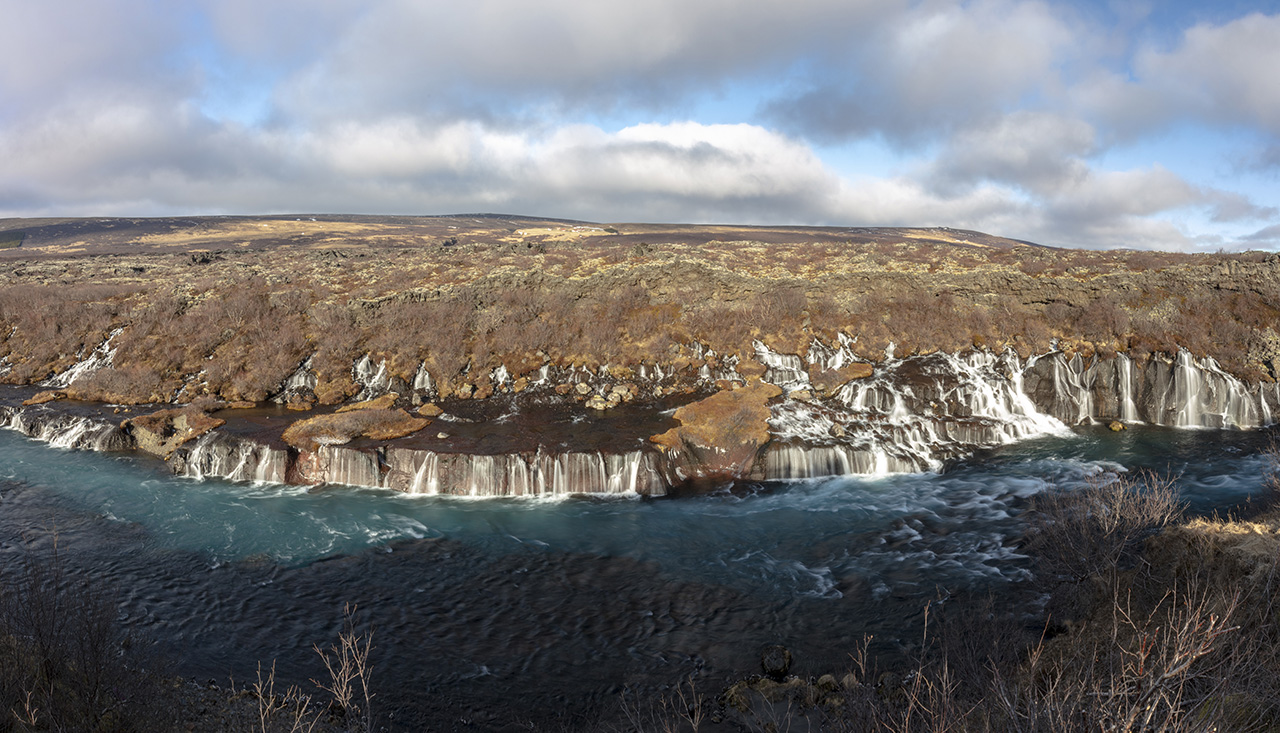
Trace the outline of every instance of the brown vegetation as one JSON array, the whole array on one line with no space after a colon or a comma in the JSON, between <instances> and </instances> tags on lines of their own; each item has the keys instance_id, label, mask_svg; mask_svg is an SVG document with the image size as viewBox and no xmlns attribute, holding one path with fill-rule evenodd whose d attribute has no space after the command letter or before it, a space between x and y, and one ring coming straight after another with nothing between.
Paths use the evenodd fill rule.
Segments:
<instances>
[{"instance_id":1,"label":"brown vegetation","mask_svg":"<svg viewBox=\"0 0 1280 733\"><path fill-rule=\"evenodd\" d=\"M0 356L10 366L0 379L10 383L35 383L82 360L116 331L114 363L68 388L73 398L128 403L190 401L207 394L229 401L266 400L308 356L318 380L314 395L321 404L339 404L358 393L350 365L366 353L407 382L424 362L443 397L489 394L488 373L500 365L517 379L545 365L634 368L643 363L676 367L688 379L699 367L689 345L698 341L722 356L748 357L757 338L778 350L800 354L814 338L856 337L855 352L876 361L891 342L899 355L937 350L1013 348L1025 355L1059 345L1089 354L1125 351L1139 357L1186 347L1198 356L1209 355L1246 380L1274 379L1279 353L1273 328L1280 319L1280 261L1255 253L1220 255L1054 250L957 230L736 229L721 227L596 227L499 219L336 219L327 223L268 218L258 238L247 220L187 220L153 224L134 219L112 229L66 221L28 230L28 243L3 255L18 266L0 276ZM233 233L250 246L191 253ZM93 252L99 236L109 256L74 255L66 247Z\"/></svg>"},{"instance_id":2,"label":"brown vegetation","mask_svg":"<svg viewBox=\"0 0 1280 733\"><path fill-rule=\"evenodd\" d=\"M671 452L685 452L693 459L683 462L701 472L698 478L748 475L758 451L770 438L768 422L771 413L767 402L783 393L779 387L752 379L748 386L718 392L706 398L683 406L675 411L674 416L681 424L664 433L650 437L651 442Z\"/></svg>"},{"instance_id":3,"label":"brown vegetation","mask_svg":"<svg viewBox=\"0 0 1280 733\"><path fill-rule=\"evenodd\" d=\"M406 436L423 428L430 424L431 420L412 416L402 409L364 409L354 411L322 415L294 422L284 432L282 437L289 444L303 451L315 451L322 445L343 444L361 436L377 440L388 440Z\"/></svg>"}]
</instances>

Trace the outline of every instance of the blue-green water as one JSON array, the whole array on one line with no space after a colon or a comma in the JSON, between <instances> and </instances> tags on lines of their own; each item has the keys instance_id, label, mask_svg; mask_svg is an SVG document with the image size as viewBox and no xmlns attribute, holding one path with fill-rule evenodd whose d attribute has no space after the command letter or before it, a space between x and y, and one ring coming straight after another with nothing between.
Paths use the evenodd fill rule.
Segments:
<instances>
[{"instance_id":1,"label":"blue-green water","mask_svg":"<svg viewBox=\"0 0 1280 733\"><path fill-rule=\"evenodd\" d=\"M53 528L72 570L118 588L123 619L152 635L187 674L245 680L258 660L280 659L284 674L315 674L310 646L334 638L344 602L359 602L366 622L375 625L385 704L412 722L559 694L571 706L604 705L623 685L656 686L694 672L713 680L753 672L759 646L780 641L796 651L800 672L839 668L865 632L889 647L918 634L923 606L933 598L1014 592L1031 572L1017 545L1026 499L1054 484L1068 489L1109 473L1146 468L1177 476L1186 500L1200 513L1237 506L1260 491L1268 467L1268 434L1148 429L1119 433L1097 430L1035 440L973 458L940 474L816 480L743 487L733 492L679 499L585 498L550 500L458 499L339 487L315 489L176 479L157 461L131 456L61 451L0 430L0 563L46 548Z\"/></svg>"}]
</instances>

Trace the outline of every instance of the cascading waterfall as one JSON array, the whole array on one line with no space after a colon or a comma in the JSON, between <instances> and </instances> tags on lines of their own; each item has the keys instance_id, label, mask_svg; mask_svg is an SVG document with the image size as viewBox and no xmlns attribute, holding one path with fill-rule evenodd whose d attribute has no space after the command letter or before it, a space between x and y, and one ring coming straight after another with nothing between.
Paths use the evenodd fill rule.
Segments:
<instances>
[{"instance_id":1,"label":"cascading waterfall","mask_svg":"<svg viewBox=\"0 0 1280 733\"><path fill-rule=\"evenodd\" d=\"M1207 357L1199 361L1184 349L1170 361L1156 355L1140 366L1123 354L1107 359L1094 357L1086 361L1077 355L1069 360L1060 352L1031 358L1023 371L1031 384L1027 393L1046 412L1067 423L1116 420L1182 427L1229 428L1253 428L1272 423L1272 413L1268 403L1268 394L1273 401L1278 389L1276 384L1261 384L1249 387L1221 369L1214 359Z\"/></svg>"},{"instance_id":2,"label":"cascading waterfall","mask_svg":"<svg viewBox=\"0 0 1280 733\"><path fill-rule=\"evenodd\" d=\"M1120 420L1126 423L1135 423L1140 421L1134 397L1136 390L1136 381L1134 376L1132 360L1126 354L1117 354L1115 359L1117 375L1116 385L1120 410Z\"/></svg>"},{"instance_id":3,"label":"cascading waterfall","mask_svg":"<svg viewBox=\"0 0 1280 733\"><path fill-rule=\"evenodd\" d=\"M59 448L105 452L132 449L133 442L118 426L106 421L60 413L46 409L29 410L0 407L0 417L3 421L3 427L15 430L27 436Z\"/></svg>"},{"instance_id":4,"label":"cascading waterfall","mask_svg":"<svg viewBox=\"0 0 1280 733\"><path fill-rule=\"evenodd\" d=\"M480 455L394 448L386 450L387 476L384 485L415 494L455 494L473 496L532 496L589 493L653 495L665 495L667 487L660 470L661 457L653 451L640 450L619 454L607 454L599 452L519 453Z\"/></svg>"},{"instance_id":5,"label":"cascading waterfall","mask_svg":"<svg viewBox=\"0 0 1280 733\"><path fill-rule=\"evenodd\" d=\"M118 328L109 333L108 337L88 355L62 373L53 376L39 383L40 386L58 389L66 388L79 379L86 377L104 368L112 366L116 349L110 345L112 341L124 329Z\"/></svg>"},{"instance_id":6,"label":"cascading waterfall","mask_svg":"<svg viewBox=\"0 0 1280 733\"><path fill-rule=\"evenodd\" d=\"M316 453L315 465L311 479L319 482L357 486L382 487L382 475L378 451L366 451L339 445L321 445Z\"/></svg>"},{"instance_id":7,"label":"cascading waterfall","mask_svg":"<svg viewBox=\"0 0 1280 733\"><path fill-rule=\"evenodd\" d=\"M780 387L787 392L809 388L809 377L804 368L802 359L798 355L782 354L771 350L764 344L758 340L753 342L757 361L764 365L766 370L763 380Z\"/></svg>"},{"instance_id":8,"label":"cascading waterfall","mask_svg":"<svg viewBox=\"0 0 1280 733\"><path fill-rule=\"evenodd\" d=\"M392 391L392 379L388 371L385 359L380 361L375 365L370 356L366 354L354 363L352 370L352 377L355 383L362 388L355 399L361 401L372 399Z\"/></svg>"},{"instance_id":9,"label":"cascading waterfall","mask_svg":"<svg viewBox=\"0 0 1280 733\"><path fill-rule=\"evenodd\" d=\"M291 398L313 392L317 384L317 376L312 369L313 357L309 357L284 381L273 401L280 403L286 403Z\"/></svg>"},{"instance_id":10,"label":"cascading waterfall","mask_svg":"<svg viewBox=\"0 0 1280 733\"><path fill-rule=\"evenodd\" d=\"M1006 444L1033 436L1066 431L1062 422L1040 412L1022 390L1021 371L1016 355L975 352L963 355L934 354L903 359L887 358L869 378L847 382L826 405L787 400L773 408L770 423L776 439L765 452L765 478L804 478L841 473L889 473L939 470L944 460L971 452L975 448ZM833 350L818 358L833 360ZM774 370L787 378L792 377L783 370ZM772 359L776 363L787 365L787 361Z\"/></svg>"},{"instance_id":11,"label":"cascading waterfall","mask_svg":"<svg viewBox=\"0 0 1280 733\"><path fill-rule=\"evenodd\" d=\"M810 478L831 475L939 471L946 460L970 454L973 450L1066 430L1066 424L1116 420L1183 427L1248 428L1269 424L1280 401L1280 384L1245 385L1209 358L1199 360L1183 350L1171 359L1155 357L1139 363L1124 355L1085 358L1054 352L1021 361L1013 351L886 357L868 377L843 384L830 398L788 398L771 406L771 440L763 448L750 475L767 479ZM330 445L296 458L287 451L216 430L179 449L169 460L176 473L194 478L217 477L235 481L277 482L304 481L390 488L411 493L486 496L533 496L578 493L661 495L686 474L669 456L648 447L614 455L595 451L533 451L489 455L387 446L372 448ZM96 450L124 450L132 447L131 439L107 419L71 415L44 405L27 408L0 405L0 425L60 447ZM775 353L757 341L756 356L766 369L765 378L792 392L811 388L805 363L835 370L856 361L846 337L833 347L814 340L806 357ZM365 397L391 385L385 367L366 356L353 367ZM641 379L660 380L668 373L658 364L640 367ZM306 388L306 363L285 386ZM430 385L423 366L414 388ZM737 371L726 358L720 374ZM492 378L505 381L507 375L495 371ZM599 377L584 369L582 379Z\"/></svg>"},{"instance_id":12,"label":"cascading waterfall","mask_svg":"<svg viewBox=\"0 0 1280 733\"><path fill-rule=\"evenodd\" d=\"M170 460L170 464L176 474L199 480L206 478L220 478L232 481L271 483L286 483L289 461L288 451L275 449L263 444L214 431L201 436L190 448L180 448Z\"/></svg>"},{"instance_id":13,"label":"cascading waterfall","mask_svg":"<svg viewBox=\"0 0 1280 733\"><path fill-rule=\"evenodd\" d=\"M426 363L421 363L416 372L411 386L414 393L427 394L433 393L433 383L429 372L426 367Z\"/></svg>"}]
</instances>

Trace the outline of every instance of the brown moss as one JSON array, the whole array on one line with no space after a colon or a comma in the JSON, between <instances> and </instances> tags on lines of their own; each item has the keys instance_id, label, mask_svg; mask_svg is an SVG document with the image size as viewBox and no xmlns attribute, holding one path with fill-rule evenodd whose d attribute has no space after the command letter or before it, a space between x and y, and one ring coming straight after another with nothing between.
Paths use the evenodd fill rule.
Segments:
<instances>
[{"instance_id":1,"label":"brown moss","mask_svg":"<svg viewBox=\"0 0 1280 733\"><path fill-rule=\"evenodd\" d=\"M36 405L58 400L65 399L67 396L66 392L57 390L45 390L38 393L22 402L23 406L29 406Z\"/></svg>"},{"instance_id":2,"label":"brown moss","mask_svg":"<svg viewBox=\"0 0 1280 733\"><path fill-rule=\"evenodd\" d=\"M336 412L341 413L349 412L359 410L386 410L392 408L399 397L397 393L389 393L373 399L355 403L338 408Z\"/></svg>"},{"instance_id":3,"label":"brown moss","mask_svg":"<svg viewBox=\"0 0 1280 733\"><path fill-rule=\"evenodd\" d=\"M650 441L670 452L684 454L685 461L696 477L742 477L748 475L760 447L770 440L768 421L770 415L768 401L782 394L780 387L753 379L745 386L715 393L707 398L682 406L673 415L680 425L664 433L649 437Z\"/></svg>"},{"instance_id":4,"label":"brown moss","mask_svg":"<svg viewBox=\"0 0 1280 733\"><path fill-rule=\"evenodd\" d=\"M185 408L163 410L126 420L121 424L121 428L133 438L138 449L162 457L167 457L180 446L224 424L225 420L213 417L197 409Z\"/></svg>"},{"instance_id":5,"label":"brown moss","mask_svg":"<svg viewBox=\"0 0 1280 733\"><path fill-rule=\"evenodd\" d=\"M389 440L409 435L429 425L431 420L412 416L402 409L365 409L348 412L322 415L293 422L284 432L282 438L290 445L303 451L311 452L326 444L342 444L361 436L377 440Z\"/></svg>"}]
</instances>

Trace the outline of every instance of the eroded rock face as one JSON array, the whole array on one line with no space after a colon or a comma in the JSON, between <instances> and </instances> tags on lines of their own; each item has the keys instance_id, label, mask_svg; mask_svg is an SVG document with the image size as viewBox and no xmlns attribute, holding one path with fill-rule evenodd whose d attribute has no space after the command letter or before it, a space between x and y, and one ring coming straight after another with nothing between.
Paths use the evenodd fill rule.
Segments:
<instances>
[{"instance_id":1,"label":"eroded rock face","mask_svg":"<svg viewBox=\"0 0 1280 733\"><path fill-rule=\"evenodd\" d=\"M389 440L406 436L426 427L432 421L419 417L414 417L402 409L362 409L323 415L294 422L284 432L282 437L289 444L303 452L314 452L322 445L340 445L362 436L377 440Z\"/></svg>"},{"instance_id":2,"label":"eroded rock face","mask_svg":"<svg viewBox=\"0 0 1280 733\"><path fill-rule=\"evenodd\" d=\"M722 391L677 409L673 416L682 424L664 433L652 436L650 441L664 449L677 474L675 483L681 480L729 480L750 477L760 448L770 441L769 420L771 414L768 401L782 394L782 388L753 379L747 386L734 390Z\"/></svg>"},{"instance_id":3,"label":"eroded rock face","mask_svg":"<svg viewBox=\"0 0 1280 733\"><path fill-rule=\"evenodd\" d=\"M165 410L126 420L121 425L121 429L133 438L138 450L166 458L182 445L201 436L210 431L225 424L224 420L210 416L199 410L191 407Z\"/></svg>"}]
</instances>

